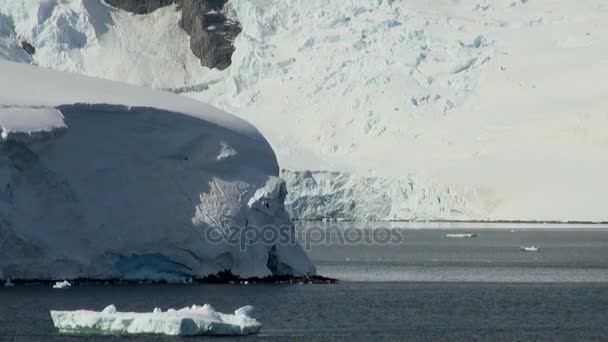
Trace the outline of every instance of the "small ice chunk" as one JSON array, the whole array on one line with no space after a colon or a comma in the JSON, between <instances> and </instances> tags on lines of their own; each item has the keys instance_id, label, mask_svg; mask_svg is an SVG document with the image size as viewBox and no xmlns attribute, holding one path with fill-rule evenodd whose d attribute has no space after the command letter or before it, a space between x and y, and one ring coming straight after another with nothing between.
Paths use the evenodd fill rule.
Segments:
<instances>
[{"instance_id":1,"label":"small ice chunk","mask_svg":"<svg viewBox=\"0 0 608 342\"><path fill-rule=\"evenodd\" d=\"M4 287L13 287L14 285L11 280L10 278L7 278L4 284Z\"/></svg>"},{"instance_id":2,"label":"small ice chunk","mask_svg":"<svg viewBox=\"0 0 608 342\"><path fill-rule=\"evenodd\" d=\"M477 237L477 234L465 233L459 233L455 234L446 234L446 237L451 238L473 238Z\"/></svg>"},{"instance_id":3,"label":"small ice chunk","mask_svg":"<svg viewBox=\"0 0 608 342\"><path fill-rule=\"evenodd\" d=\"M540 247L538 246L521 246L520 249L521 251L528 252L536 252L540 251Z\"/></svg>"},{"instance_id":4,"label":"small ice chunk","mask_svg":"<svg viewBox=\"0 0 608 342\"><path fill-rule=\"evenodd\" d=\"M54 289L63 289L71 287L71 283L70 283L66 280L60 282L56 282L53 286Z\"/></svg>"},{"instance_id":5,"label":"small ice chunk","mask_svg":"<svg viewBox=\"0 0 608 342\"><path fill-rule=\"evenodd\" d=\"M100 312L84 310L70 311L51 311L50 313L54 324L60 333L79 334L117 334L121 335L132 334L157 334L179 336L211 335L222 336L234 336L254 334L260 331L261 324L252 317L253 311L253 306L245 306L236 310L234 314L225 314L217 312L211 305L206 304L202 306L193 305L179 310L170 309L164 312L159 308L155 308L152 313L118 312L114 305L110 305Z\"/></svg>"}]
</instances>

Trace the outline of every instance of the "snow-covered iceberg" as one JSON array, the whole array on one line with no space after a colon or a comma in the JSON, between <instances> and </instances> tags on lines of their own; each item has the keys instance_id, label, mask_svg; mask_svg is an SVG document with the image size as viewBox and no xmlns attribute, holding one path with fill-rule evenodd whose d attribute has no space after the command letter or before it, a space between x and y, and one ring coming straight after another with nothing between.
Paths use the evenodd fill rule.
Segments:
<instances>
[{"instance_id":1,"label":"snow-covered iceberg","mask_svg":"<svg viewBox=\"0 0 608 342\"><path fill-rule=\"evenodd\" d=\"M202 306L193 305L179 310L170 309L164 312L157 307L151 313L117 312L115 305L110 305L100 312L84 310L70 311L50 311L54 325L60 333L81 335L100 334L115 334L119 335L132 334L157 334L179 336L211 335L220 336L248 335L258 333L262 325L252 316L253 307L246 306L236 310L234 314L224 314L216 311L212 306L206 304Z\"/></svg>"},{"instance_id":2,"label":"snow-covered iceberg","mask_svg":"<svg viewBox=\"0 0 608 342\"><path fill-rule=\"evenodd\" d=\"M279 169L273 149L255 127L245 121L203 103L169 93L39 68L29 65L0 61L0 129L2 136L0 143L0 273L4 279L67 279L81 278L160 279L179 279L204 276L227 270L241 277L315 274L315 269L300 245L269 242L246 245L228 243L226 239L210 240L210 236L221 237L229 231L234 235L246 227L273 226L288 235L293 229L283 203L286 195L285 183L278 177Z\"/></svg>"}]
</instances>

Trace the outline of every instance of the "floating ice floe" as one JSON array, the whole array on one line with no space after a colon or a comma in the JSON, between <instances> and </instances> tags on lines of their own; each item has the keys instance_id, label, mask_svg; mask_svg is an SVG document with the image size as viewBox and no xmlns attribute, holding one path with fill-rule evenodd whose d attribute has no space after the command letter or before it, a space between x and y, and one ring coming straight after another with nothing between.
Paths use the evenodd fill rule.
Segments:
<instances>
[{"instance_id":1,"label":"floating ice floe","mask_svg":"<svg viewBox=\"0 0 608 342\"><path fill-rule=\"evenodd\" d=\"M10 279L9 277L5 282L4 285L6 287L13 287L14 285Z\"/></svg>"},{"instance_id":2,"label":"floating ice floe","mask_svg":"<svg viewBox=\"0 0 608 342\"><path fill-rule=\"evenodd\" d=\"M472 234L468 233L462 234L458 233L460 234L446 234L446 237L451 238L473 238L477 237L477 234Z\"/></svg>"},{"instance_id":3,"label":"floating ice floe","mask_svg":"<svg viewBox=\"0 0 608 342\"><path fill-rule=\"evenodd\" d=\"M63 289L71 287L71 283L70 283L66 280L62 281L60 281L56 282L53 286L54 289Z\"/></svg>"},{"instance_id":4,"label":"floating ice floe","mask_svg":"<svg viewBox=\"0 0 608 342\"><path fill-rule=\"evenodd\" d=\"M159 308L155 308L152 313L118 312L114 305L110 305L100 312L87 310L65 311L50 311L54 325L60 333L82 335L99 335L154 334L181 336L212 335L219 336L233 336L255 334L259 332L261 325L253 316L253 306L245 306L236 310L233 314L226 314L218 312L210 305L206 304L202 306L194 305L177 310L169 308L165 313Z\"/></svg>"},{"instance_id":5,"label":"floating ice floe","mask_svg":"<svg viewBox=\"0 0 608 342\"><path fill-rule=\"evenodd\" d=\"M521 251L528 252L536 252L540 251L540 247L538 246L521 246L520 249Z\"/></svg>"}]
</instances>

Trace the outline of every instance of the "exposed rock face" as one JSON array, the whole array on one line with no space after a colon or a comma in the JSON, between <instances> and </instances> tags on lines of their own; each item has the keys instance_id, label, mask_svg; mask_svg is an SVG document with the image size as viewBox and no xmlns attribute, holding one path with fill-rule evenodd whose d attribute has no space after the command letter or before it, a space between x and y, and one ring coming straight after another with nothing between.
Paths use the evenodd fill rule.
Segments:
<instances>
[{"instance_id":1,"label":"exposed rock face","mask_svg":"<svg viewBox=\"0 0 608 342\"><path fill-rule=\"evenodd\" d=\"M26 41L22 41L21 44L22 48L30 55L31 55L35 54L35 49L31 44Z\"/></svg>"},{"instance_id":2,"label":"exposed rock face","mask_svg":"<svg viewBox=\"0 0 608 342\"><path fill-rule=\"evenodd\" d=\"M105 0L108 4L127 11L139 14L149 13L161 7L177 3L182 12L182 17L178 25L191 36L190 47L193 52L201 61L201 65L211 68L226 69L231 63L231 57L234 51L233 41L241 31L241 27L237 21L226 15L225 5L228 0Z\"/></svg>"},{"instance_id":3,"label":"exposed rock face","mask_svg":"<svg viewBox=\"0 0 608 342\"><path fill-rule=\"evenodd\" d=\"M234 51L233 41L241 31L241 27L237 22L226 17L223 11L226 0L181 0L182 16L180 26L191 36L190 46L194 54L201 59L202 65L212 68L225 69L231 64L231 57Z\"/></svg>"}]
</instances>

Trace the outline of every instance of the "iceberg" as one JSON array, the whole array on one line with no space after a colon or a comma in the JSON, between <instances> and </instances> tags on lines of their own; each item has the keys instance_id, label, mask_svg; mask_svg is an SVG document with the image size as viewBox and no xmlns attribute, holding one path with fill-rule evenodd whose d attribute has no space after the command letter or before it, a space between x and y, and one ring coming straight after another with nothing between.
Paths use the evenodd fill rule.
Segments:
<instances>
[{"instance_id":1,"label":"iceberg","mask_svg":"<svg viewBox=\"0 0 608 342\"><path fill-rule=\"evenodd\" d=\"M521 251L526 252L536 252L540 251L540 247L538 246L521 246L520 249Z\"/></svg>"},{"instance_id":2,"label":"iceberg","mask_svg":"<svg viewBox=\"0 0 608 342\"><path fill-rule=\"evenodd\" d=\"M0 75L11 82L0 82L0 279L38 280L49 279L130 280L175 281L204 277L228 270L237 277L302 276L315 275L315 268L300 245L276 240L242 245L227 238L258 227L275 226L281 236L290 236L294 229L283 203L287 193L284 181L280 179L277 159L269 143L252 124L206 104L170 93L0 60Z\"/></svg>"},{"instance_id":3,"label":"iceberg","mask_svg":"<svg viewBox=\"0 0 608 342\"><path fill-rule=\"evenodd\" d=\"M159 308L155 308L152 312L145 313L129 312L119 312L114 305L110 305L100 312L87 310L65 311L50 311L54 326L63 334L88 335L102 335L155 334L177 336L193 336L202 335L225 336L237 336L255 334L261 329L261 325L253 316L253 307L248 305L236 310L233 314L226 314L218 312L210 305L206 304L202 306L194 305L177 310L169 309L164 312Z\"/></svg>"},{"instance_id":4,"label":"iceberg","mask_svg":"<svg viewBox=\"0 0 608 342\"><path fill-rule=\"evenodd\" d=\"M62 281L60 281L55 283L53 286L54 289L63 289L71 287L71 283L66 280Z\"/></svg>"}]
</instances>

